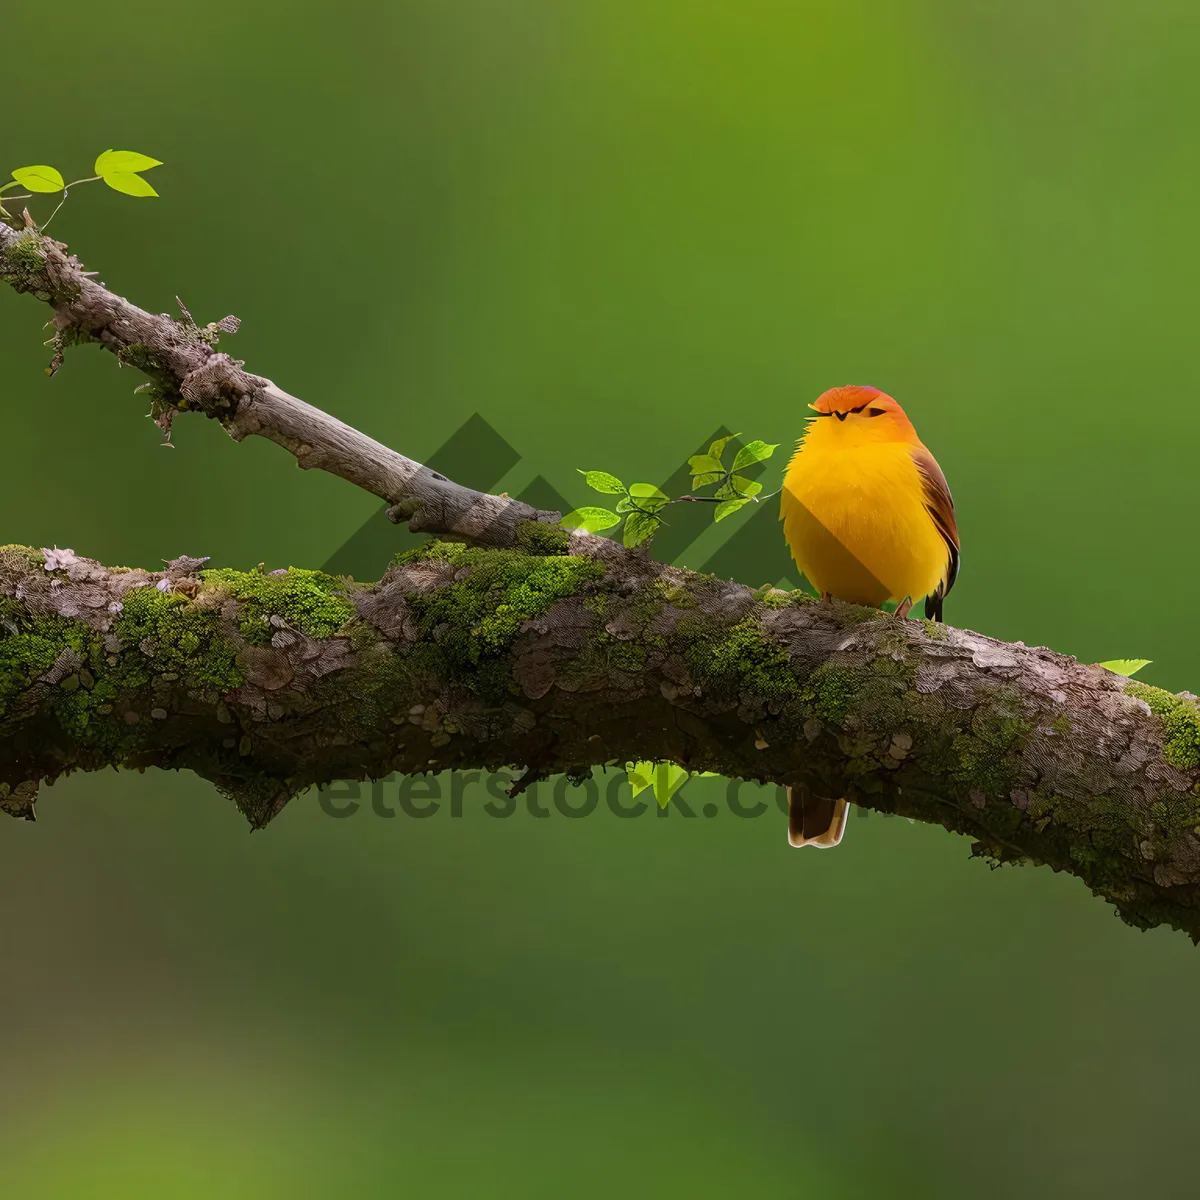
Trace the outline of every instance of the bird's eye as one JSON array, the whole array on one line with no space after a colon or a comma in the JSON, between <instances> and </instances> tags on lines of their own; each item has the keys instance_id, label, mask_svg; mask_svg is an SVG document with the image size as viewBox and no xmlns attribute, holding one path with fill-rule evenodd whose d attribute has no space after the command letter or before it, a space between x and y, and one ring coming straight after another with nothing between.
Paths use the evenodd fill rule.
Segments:
<instances>
[{"instance_id":1,"label":"bird's eye","mask_svg":"<svg viewBox=\"0 0 1200 1200\"><path fill-rule=\"evenodd\" d=\"M886 410L884 409L872 407L868 409L868 417L877 417L885 414Z\"/></svg>"}]
</instances>

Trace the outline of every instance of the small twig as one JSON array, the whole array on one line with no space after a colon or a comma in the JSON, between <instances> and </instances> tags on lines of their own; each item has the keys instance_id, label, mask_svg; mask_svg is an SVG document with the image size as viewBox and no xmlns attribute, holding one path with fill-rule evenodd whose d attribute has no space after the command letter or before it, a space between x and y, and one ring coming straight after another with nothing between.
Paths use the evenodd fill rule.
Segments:
<instances>
[{"instance_id":1,"label":"small twig","mask_svg":"<svg viewBox=\"0 0 1200 1200\"><path fill-rule=\"evenodd\" d=\"M68 197L70 184L68 187L64 187L62 198L50 216L41 227L41 231L44 232L65 203Z\"/></svg>"},{"instance_id":2,"label":"small twig","mask_svg":"<svg viewBox=\"0 0 1200 1200\"><path fill-rule=\"evenodd\" d=\"M523 773L506 791L506 795L510 798L514 798L523 793L533 784L546 776L537 768L529 766Z\"/></svg>"}]
</instances>

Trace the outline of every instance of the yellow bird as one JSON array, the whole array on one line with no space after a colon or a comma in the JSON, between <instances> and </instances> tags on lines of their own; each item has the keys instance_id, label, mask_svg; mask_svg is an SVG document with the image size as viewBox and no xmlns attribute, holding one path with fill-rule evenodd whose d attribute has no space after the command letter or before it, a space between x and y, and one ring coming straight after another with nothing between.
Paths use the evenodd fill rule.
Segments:
<instances>
[{"instance_id":1,"label":"yellow bird","mask_svg":"<svg viewBox=\"0 0 1200 1200\"><path fill-rule=\"evenodd\" d=\"M907 617L915 598L925 597L925 618L941 621L943 600L958 576L960 550L952 497L940 467L895 399L875 388L851 385L827 390L810 406L815 412L787 468L781 500L781 520L794 561L822 597L877 607L889 600L897 602L897 617ZM835 847L844 835L848 802L814 796L805 789L789 789L789 841L792 846Z\"/></svg>"}]
</instances>

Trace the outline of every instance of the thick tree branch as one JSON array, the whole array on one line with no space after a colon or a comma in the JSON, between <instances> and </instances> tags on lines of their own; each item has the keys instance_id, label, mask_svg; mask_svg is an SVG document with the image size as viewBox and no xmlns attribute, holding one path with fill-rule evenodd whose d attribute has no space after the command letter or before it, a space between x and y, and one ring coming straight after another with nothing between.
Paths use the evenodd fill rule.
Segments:
<instances>
[{"instance_id":1,"label":"thick tree branch","mask_svg":"<svg viewBox=\"0 0 1200 1200\"><path fill-rule=\"evenodd\" d=\"M1135 924L1169 923L1200 937L1200 723L1193 703L1055 653L863 609L704 577L632 556L601 563L577 539L550 556L438 543L401 557L377 585L358 585L296 570L267 575L201 570L199 560L180 559L163 573L108 569L64 551L0 550L0 703L0 805L29 817L38 783L69 771L114 765L192 769L233 797L255 826L264 825L292 795L313 784L405 773L519 765L545 776L636 760L667 760L730 777L804 786L969 834L993 860L1033 860L1079 876Z\"/></svg>"},{"instance_id":2,"label":"thick tree branch","mask_svg":"<svg viewBox=\"0 0 1200 1200\"><path fill-rule=\"evenodd\" d=\"M106 567L68 552L0 548L0 807L30 818L39 785L72 770L117 766L187 768L213 781L259 828L303 788L330 781L459 768L524 767L540 776L650 758L743 779L802 786L967 833L993 861L1034 861L1077 875L1135 925L1171 924L1200 940L1200 719L1195 696L1168 694L1052 652L794 594L749 588L667 567L594 536L566 534L548 513L460 487L297 400L212 348L221 329L146 313L89 280L60 243L0 224L0 279L53 305L59 345L96 340L153 380L158 420L168 429L173 411L203 410L240 438L254 432L388 500L395 518L450 539L402 557L375 586L294 570L265 574L202 570L202 560L179 559L160 573Z\"/></svg>"}]
</instances>

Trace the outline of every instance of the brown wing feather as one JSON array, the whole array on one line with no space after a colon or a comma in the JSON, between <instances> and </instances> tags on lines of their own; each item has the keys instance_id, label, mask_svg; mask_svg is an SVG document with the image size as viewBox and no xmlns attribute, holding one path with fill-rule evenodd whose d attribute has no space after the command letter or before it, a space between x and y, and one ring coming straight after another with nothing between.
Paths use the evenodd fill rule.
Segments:
<instances>
[{"instance_id":1,"label":"brown wing feather","mask_svg":"<svg viewBox=\"0 0 1200 1200\"><path fill-rule=\"evenodd\" d=\"M948 559L944 582L926 601L926 617L941 621L942 601L954 585L958 572L960 561L960 547L955 517L953 499L944 475L935 458L925 446L912 449L912 456L921 477L926 507L947 547Z\"/></svg>"}]
</instances>

